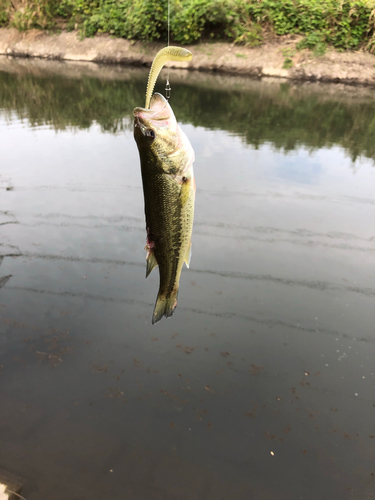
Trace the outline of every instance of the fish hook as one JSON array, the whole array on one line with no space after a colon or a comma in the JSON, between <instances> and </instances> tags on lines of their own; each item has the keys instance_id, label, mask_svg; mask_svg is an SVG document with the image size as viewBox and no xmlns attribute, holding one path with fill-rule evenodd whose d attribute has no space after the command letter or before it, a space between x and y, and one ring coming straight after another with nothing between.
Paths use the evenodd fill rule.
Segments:
<instances>
[{"instance_id":1,"label":"fish hook","mask_svg":"<svg viewBox=\"0 0 375 500\"><path fill-rule=\"evenodd\" d=\"M171 96L171 87L169 81L169 79L167 78L165 90L166 92L166 99L168 100Z\"/></svg>"}]
</instances>

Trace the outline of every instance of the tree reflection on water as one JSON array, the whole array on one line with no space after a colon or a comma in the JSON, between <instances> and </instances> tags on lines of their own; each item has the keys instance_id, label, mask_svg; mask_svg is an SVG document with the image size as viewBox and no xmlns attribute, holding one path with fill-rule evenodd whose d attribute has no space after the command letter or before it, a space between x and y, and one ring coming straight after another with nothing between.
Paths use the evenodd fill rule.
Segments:
<instances>
[{"instance_id":1,"label":"tree reflection on water","mask_svg":"<svg viewBox=\"0 0 375 500\"><path fill-rule=\"evenodd\" d=\"M271 143L274 148L289 151L303 145L310 150L337 145L343 147L354 162L360 156L375 159L375 105L370 92L363 89L344 91L340 86L282 83L223 77L224 84L213 74L184 74L176 73L174 94L172 100L173 108L179 121L215 130L225 130L242 137L250 145L257 147L265 143ZM97 70L98 77L79 74L80 78L43 71L31 66L14 74L0 69L0 109L10 119L15 113L18 119L27 120L33 126L49 125L59 131L68 128L87 129L94 123L100 124L101 130L116 133L132 127L132 109L143 102L147 71L131 68L117 68L117 79L106 78L106 72L114 71L110 67ZM70 66L65 63L59 63L63 69Z\"/></svg>"}]
</instances>

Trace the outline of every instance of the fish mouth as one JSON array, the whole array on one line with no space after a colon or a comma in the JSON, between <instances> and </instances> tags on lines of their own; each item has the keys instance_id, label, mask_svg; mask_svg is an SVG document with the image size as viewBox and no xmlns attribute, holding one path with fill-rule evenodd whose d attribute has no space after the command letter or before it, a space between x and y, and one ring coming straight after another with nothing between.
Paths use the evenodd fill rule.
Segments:
<instances>
[{"instance_id":1,"label":"fish mouth","mask_svg":"<svg viewBox=\"0 0 375 500\"><path fill-rule=\"evenodd\" d=\"M152 97L150 103L150 107L149 109L138 107L134 108L133 114L135 117L138 124L142 122L146 123L157 122L157 126L161 126L161 122L167 122L174 115L172 110L167 100L160 93L155 93Z\"/></svg>"},{"instance_id":2,"label":"fish mouth","mask_svg":"<svg viewBox=\"0 0 375 500\"><path fill-rule=\"evenodd\" d=\"M148 136L151 129L157 137L161 134L165 136L166 133L169 137L174 136L179 137L179 128L174 113L167 100L160 93L154 93L150 102L150 109L136 107L133 112L134 118L134 131L135 137ZM176 151L179 147L179 138L176 147Z\"/></svg>"},{"instance_id":3,"label":"fish mouth","mask_svg":"<svg viewBox=\"0 0 375 500\"><path fill-rule=\"evenodd\" d=\"M134 126L135 128L139 128L143 131L146 127L143 125L142 121L138 115L136 114L134 109L134 115L135 117L134 122Z\"/></svg>"}]
</instances>

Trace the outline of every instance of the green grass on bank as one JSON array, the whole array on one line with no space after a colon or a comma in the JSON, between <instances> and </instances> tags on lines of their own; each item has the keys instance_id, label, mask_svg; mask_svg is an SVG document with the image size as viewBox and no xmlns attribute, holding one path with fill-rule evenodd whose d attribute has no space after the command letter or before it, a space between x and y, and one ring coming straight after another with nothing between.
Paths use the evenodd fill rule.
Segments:
<instances>
[{"instance_id":1,"label":"green grass on bank","mask_svg":"<svg viewBox=\"0 0 375 500\"><path fill-rule=\"evenodd\" d=\"M252 46L261 44L265 35L305 34L299 48L323 50L328 43L338 49L364 49L375 53L375 0L170 0L171 10L171 40L180 43L190 43L202 40L225 40ZM0 26L12 26L22 30L33 28L56 29L61 25L69 29L79 28L83 36L92 36L97 33L110 33L114 36L149 41L167 39L167 22L168 0L0 0Z\"/></svg>"}]
</instances>

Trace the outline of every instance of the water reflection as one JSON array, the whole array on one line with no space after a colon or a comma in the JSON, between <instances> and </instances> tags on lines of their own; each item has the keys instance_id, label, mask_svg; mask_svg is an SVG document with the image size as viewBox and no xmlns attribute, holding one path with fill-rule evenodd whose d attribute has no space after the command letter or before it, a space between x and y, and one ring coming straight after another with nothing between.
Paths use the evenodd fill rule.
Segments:
<instances>
[{"instance_id":1,"label":"water reflection","mask_svg":"<svg viewBox=\"0 0 375 500\"><path fill-rule=\"evenodd\" d=\"M375 159L375 114L374 91L366 88L351 88L335 85L281 83L277 80L265 85L258 81L235 77L213 77L205 74L171 71L175 83L173 108L180 121L207 128L228 131L244 138L248 144L258 147L269 142L277 149L291 151L303 144L309 151L338 144L347 151L353 161L360 156ZM39 61L10 61L4 57L0 57L0 109L9 119L14 111L20 119L27 119L31 126L51 125L57 130L63 130L69 127L88 128L94 123L98 123L103 131L114 133L131 128L133 107L144 99L144 83L147 79L147 70L97 67L92 64L73 64ZM165 84L159 82L159 92Z\"/></svg>"},{"instance_id":2,"label":"water reflection","mask_svg":"<svg viewBox=\"0 0 375 500\"><path fill-rule=\"evenodd\" d=\"M0 276L0 288L1 288L7 283L11 276L11 275L7 276ZM1 265L3 260L3 256L0 256L0 267Z\"/></svg>"},{"instance_id":3,"label":"water reflection","mask_svg":"<svg viewBox=\"0 0 375 500\"><path fill-rule=\"evenodd\" d=\"M192 268L182 278L178 315L151 328L149 317L158 278L151 276L144 282L144 216L138 153L126 117L143 97L144 74L114 68L82 67L44 63L38 77L25 62L11 61L0 82L8 82L1 102L0 279L9 278L0 291L0 466L27 477L22 495L28 499L107 498L176 500L187 495L199 499L371 498L374 493L373 445L374 441L374 250L373 146L367 136L371 95L354 90L338 97L328 86L280 87L280 83L253 82L225 79L203 75L175 74L172 104L179 118L184 111L184 128L196 152L197 202ZM338 109L348 117L332 129L316 111L325 109L329 124ZM32 105L31 87L36 98L46 92L46 108ZM349 138L360 137L360 155L353 165L355 147ZM253 108L246 119L243 109L251 100Z\"/></svg>"}]
</instances>

